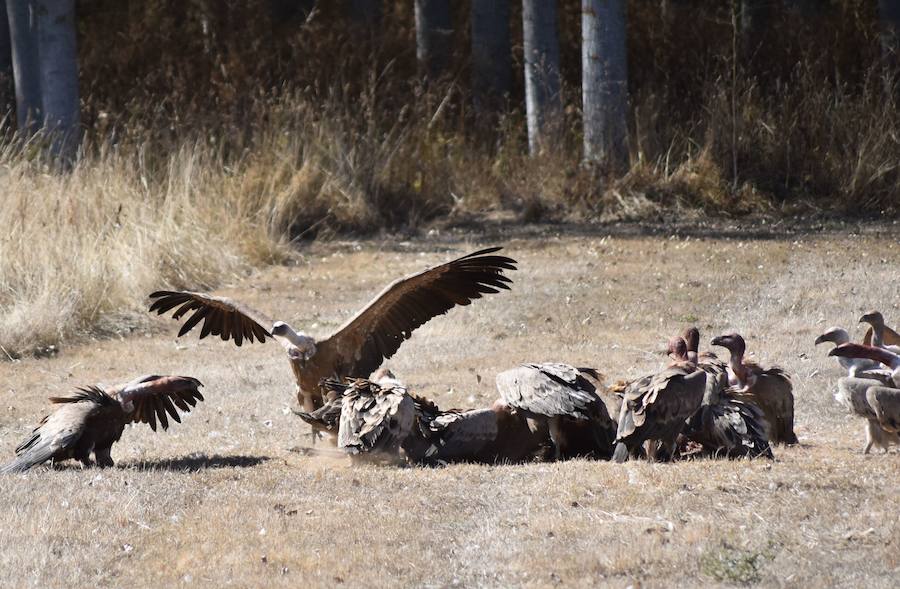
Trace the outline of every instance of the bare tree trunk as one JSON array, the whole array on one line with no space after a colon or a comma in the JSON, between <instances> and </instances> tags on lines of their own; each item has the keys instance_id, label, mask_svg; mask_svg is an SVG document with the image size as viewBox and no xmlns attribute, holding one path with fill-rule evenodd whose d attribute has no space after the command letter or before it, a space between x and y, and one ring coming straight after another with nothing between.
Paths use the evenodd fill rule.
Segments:
<instances>
[{"instance_id":1,"label":"bare tree trunk","mask_svg":"<svg viewBox=\"0 0 900 589\"><path fill-rule=\"evenodd\" d=\"M349 0L349 7L351 19L358 24L374 28L380 21L382 14L381 0Z\"/></svg>"},{"instance_id":2,"label":"bare tree trunk","mask_svg":"<svg viewBox=\"0 0 900 589\"><path fill-rule=\"evenodd\" d=\"M897 74L900 67L900 0L879 0L880 40L881 38L882 55L887 73Z\"/></svg>"},{"instance_id":3,"label":"bare tree trunk","mask_svg":"<svg viewBox=\"0 0 900 589\"><path fill-rule=\"evenodd\" d=\"M627 162L627 105L628 101L627 78L626 29L626 0L582 0L582 75L583 97L584 153L585 161L602 163L614 170L622 170Z\"/></svg>"},{"instance_id":4,"label":"bare tree trunk","mask_svg":"<svg viewBox=\"0 0 900 589\"><path fill-rule=\"evenodd\" d=\"M74 161L81 137L80 128L80 113L75 20L75 0L35 0L39 37L39 62L44 126L51 135L51 153L60 163L69 164Z\"/></svg>"},{"instance_id":5,"label":"bare tree trunk","mask_svg":"<svg viewBox=\"0 0 900 589\"><path fill-rule=\"evenodd\" d=\"M511 89L511 58L509 22L510 16L509 0L471 0L471 12L470 16L472 55L472 87L475 109L481 115L496 112Z\"/></svg>"},{"instance_id":6,"label":"bare tree trunk","mask_svg":"<svg viewBox=\"0 0 900 589\"><path fill-rule=\"evenodd\" d=\"M417 59L424 75L431 79L438 77L447 69L449 58L452 33L452 23L449 0L415 0L415 17L417 52Z\"/></svg>"},{"instance_id":7,"label":"bare tree trunk","mask_svg":"<svg viewBox=\"0 0 900 589\"><path fill-rule=\"evenodd\" d=\"M13 76L10 32L5 1L0 1L0 123L5 122L14 104Z\"/></svg>"},{"instance_id":8,"label":"bare tree trunk","mask_svg":"<svg viewBox=\"0 0 900 589\"><path fill-rule=\"evenodd\" d=\"M559 57L559 47L557 31L556 0L523 0L523 26L525 69L527 123L528 127L529 152L534 156L550 143L551 138L556 138L560 129L562 114L562 106L560 90Z\"/></svg>"},{"instance_id":9,"label":"bare tree trunk","mask_svg":"<svg viewBox=\"0 0 900 589\"><path fill-rule=\"evenodd\" d=\"M40 127L42 115L40 77L39 73L37 20L33 0L6 0L7 16L9 24L16 103L17 128L22 136L26 138L32 136Z\"/></svg>"}]
</instances>

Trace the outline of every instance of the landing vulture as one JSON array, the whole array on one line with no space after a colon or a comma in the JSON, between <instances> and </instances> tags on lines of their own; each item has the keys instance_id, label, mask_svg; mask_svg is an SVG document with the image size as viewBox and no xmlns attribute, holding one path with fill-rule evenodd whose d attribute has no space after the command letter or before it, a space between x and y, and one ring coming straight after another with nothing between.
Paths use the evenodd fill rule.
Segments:
<instances>
[{"instance_id":1,"label":"landing vulture","mask_svg":"<svg viewBox=\"0 0 900 589\"><path fill-rule=\"evenodd\" d=\"M760 457L773 458L767 434L768 425L761 411L754 403L736 397L728 386L727 365L711 353L698 354L699 332L696 328L689 328L684 335L688 349L688 358L697 358L699 368L707 374L704 394L700 409L688 419L683 435L687 439L701 446L705 455L716 457Z\"/></svg>"},{"instance_id":2,"label":"landing vulture","mask_svg":"<svg viewBox=\"0 0 900 589\"><path fill-rule=\"evenodd\" d=\"M16 459L0 468L3 473L22 472L49 460L58 461L76 459L86 466L93 464L90 458L92 451L99 467L109 467L114 465L111 455L111 446L120 439L126 424L134 422L146 423L156 432L158 420L163 429L169 429L168 417L180 423L179 411L188 412L203 398L198 389L202 384L194 378L178 376L143 376L128 383L105 390L97 386L84 387L65 397L51 397L50 402L61 406L42 420L31 436L16 448Z\"/></svg>"},{"instance_id":3,"label":"landing vulture","mask_svg":"<svg viewBox=\"0 0 900 589\"><path fill-rule=\"evenodd\" d=\"M744 359L746 345L743 337L734 333L713 338L711 345L725 347L730 353L728 368L728 377L732 392L737 398L750 401L761 409L769 426L768 437L772 444L797 444L798 440L793 430L794 416L794 400L790 377L780 368L776 367L765 369L755 363Z\"/></svg>"},{"instance_id":4,"label":"landing vulture","mask_svg":"<svg viewBox=\"0 0 900 589\"><path fill-rule=\"evenodd\" d=\"M863 372L878 368L880 364L872 360L865 359L837 357L839 364L848 371L848 377L856 377L858 372ZM816 346L822 343L831 342L837 346L846 343L850 343L850 337L847 331L838 327L832 327L816 338L815 343ZM871 338L871 329L867 336L870 341Z\"/></svg>"},{"instance_id":5,"label":"landing vulture","mask_svg":"<svg viewBox=\"0 0 900 589\"><path fill-rule=\"evenodd\" d=\"M859 322L868 324L871 326L867 331L863 343L867 345L887 348L896 353L900 353L900 334L886 326L882 313L876 311L872 311L860 317Z\"/></svg>"},{"instance_id":6,"label":"landing vulture","mask_svg":"<svg viewBox=\"0 0 900 589\"><path fill-rule=\"evenodd\" d=\"M244 342L264 342L271 337L278 340L286 348L298 386L298 400L308 413L317 409L325 402L318 384L323 380L368 375L386 359L391 357L414 330L434 317L444 314L457 305L467 305L486 294L492 294L508 288L511 281L503 272L516 269L516 260L494 254L503 248L493 246L395 281L389 285L359 312L326 338L315 340L281 321L274 321L257 311L227 298L194 292L160 291L152 293L150 311L162 314L174 310L173 319L187 318L179 332L179 337L201 324L200 338L217 335L240 346Z\"/></svg>"},{"instance_id":7,"label":"landing vulture","mask_svg":"<svg viewBox=\"0 0 900 589\"><path fill-rule=\"evenodd\" d=\"M555 363L525 364L498 374L496 381L501 400L504 404L525 416L533 432L548 437L555 459L584 456L608 459L612 452L612 441L615 436L615 423L609 416L606 406L597 393L599 382L602 378L596 370L589 368L576 368L567 364Z\"/></svg>"},{"instance_id":8,"label":"landing vulture","mask_svg":"<svg viewBox=\"0 0 900 589\"><path fill-rule=\"evenodd\" d=\"M661 372L641 378L630 383L624 391L622 408L620 414L613 458L617 462L624 462L639 452L645 441L659 442L663 453L656 457L670 461L674 456L676 439L685 426L686 420L698 411L704 396L707 374L688 359L687 345L682 337L676 337L669 342L669 351L675 358L675 362Z\"/></svg>"}]
</instances>

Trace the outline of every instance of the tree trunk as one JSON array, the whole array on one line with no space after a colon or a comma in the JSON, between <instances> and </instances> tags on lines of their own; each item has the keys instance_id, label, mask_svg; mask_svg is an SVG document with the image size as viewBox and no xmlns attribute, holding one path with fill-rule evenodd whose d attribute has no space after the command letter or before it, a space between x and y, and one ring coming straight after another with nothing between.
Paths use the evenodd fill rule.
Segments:
<instances>
[{"instance_id":1,"label":"tree trunk","mask_svg":"<svg viewBox=\"0 0 900 589\"><path fill-rule=\"evenodd\" d=\"M532 155L536 155L554 139L558 138L562 115L562 107L560 91L559 56L559 46L557 33L556 0L523 0L523 25L527 121L528 129L529 151Z\"/></svg>"},{"instance_id":2,"label":"tree trunk","mask_svg":"<svg viewBox=\"0 0 900 589\"><path fill-rule=\"evenodd\" d=\"M762 37L768 26L771 15L771 0L741 0L738 14L740 23L741 44L745 54L751 54L760 46Z\"/></svg>"},{"instance_id":3,"label":"tree trunk","mask_svg":"<svg viewBox=\"0 0 900 589\"><path fill-rule=\"evenodd\" d=\"M75 21L75 0L35 0L38 20L40 77L44 126L52 138L51 153L61 163L68 164L74 161L80 140L80 112Z\"/></svg>"},{"instance_id":4,"label":"tree trunk","mask_svg":"<svg viewBox=\"0 0 900 589\"><path fill-rule=\"evenodd\" d=\"M373 28L377 26L381 19L382 11L381 0L349 0L349 7L351 19L357 24Z\"/></svg>"},{"instance_id":5,"label":"tree trunk","mask_svg":"<svg viewBox=\"0 0 900 589\"><path fill-rule=\"evenodd\" d=\"M38 43L37 22L33 0L6 0L7 16L9 23L16 105L17 128L23 137L28 138L40 128L42 112L41 105L41 93L38 56Z\"/></svg>"},{"instance_id":6,"label":"tree trunk","mask_svg":"<svg viewBox=\"0 0 900 589\"><path fill-rule=\"evenodd\" d=\"M890 74L897 74L900 67L900 0L879 0L880 40L881 38L882 55L886 70Z\"/></svg>"},{"instance_id":7,"label":"tree trunk","mask_svg":"<svg viewBox=\"0 0 900 589\"><path fill-rule=\"evenodd\" d=\"M472 55L472 91L476 110L480 115L496 112L511 89L511 64L510 31L509 27L510 11L508 0L471 0L471 12L470 16Z\"/></svg>"},{"instance_id":8,"label":"tree trunk","mask_svg":"<svg viewBox=\"0 0 900 589\"><path fill-rule=\"evenodd\" d=\"M452 23L449 0L415 0L415 17L417 52L417 59L423 74L430 80L440 76L448 67L452 31Z\"/></svg>"},{"instance_id":9,"label":"tree trunk","mask_svg":"<svg viewBox=\"0 0 900 589\"><path fill-rule=\"evenodd\" d=\"M4 123L13 107L14 99L14 92L12 83L13 77L10 32L5 1L0 1L0 124Z\"/></svg>"},{"instance_id":10,"label":"tree trunk","mask_svg":"<svg viewBox=\"0 0 900 589\"><path fill-rule=\"evenodd\" d=\"M582 0L582 75L583 97L584 153L585 161L602 163L614 170L622 170L627 162L627 105L626 0Z\"/></svg>"}]
</instances>

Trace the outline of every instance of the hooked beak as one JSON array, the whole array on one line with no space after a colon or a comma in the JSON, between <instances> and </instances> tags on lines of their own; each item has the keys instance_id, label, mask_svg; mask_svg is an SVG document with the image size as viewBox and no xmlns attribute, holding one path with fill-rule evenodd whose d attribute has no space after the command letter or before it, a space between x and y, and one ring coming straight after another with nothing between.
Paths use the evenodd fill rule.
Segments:
<instances>
[{"instance_id":1,"label":"hooked beak","mask_svg":"<svg viewBox=\"0 0 900 589\"><path fill-rule=\"evenodd\" d=\"M712 339L710 343L711 346L715 346L726 347L724 343L724 338L720 336L717 336Z\"/></svg>"},{"instance_id":2,"label":"hooked beak","mask_svg":"<svg viewBox=\"0 0 900 589\"><path fill-rule=\"evenodd\" d=\"M815 341L816 346L827 341L832 341L824 334L819 336L818 336Z\"/></svg>"}]
</instances>

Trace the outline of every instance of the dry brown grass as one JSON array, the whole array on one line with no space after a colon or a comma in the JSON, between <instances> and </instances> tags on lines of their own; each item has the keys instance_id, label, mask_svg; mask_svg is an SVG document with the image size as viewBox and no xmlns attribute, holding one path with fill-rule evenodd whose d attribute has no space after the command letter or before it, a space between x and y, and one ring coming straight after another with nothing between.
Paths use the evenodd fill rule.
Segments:
<instances>
[{"instance_id":1,"label":"dry brown grass","mask_svg":"<svg viewBox=\"0 0 900 589\"><path fill-rule=\"evenodd\" d=\"M578 235L577 228L561 227L484 239L503 243L521 263L513 290L428 324L388 363L413 387L447 406L483 405L493 398L493 374L522 361L558 360L596 365L612 378L634 376L660 366L663 338L691 322L700 325L704 341L727 328L741 330L760 362L781 364L794 376L800 448L778 449L776 462L697 461L666 465L585 462L486 467L460 465L442 469L352 468L342 460L308 457L288 450L307 443L306 429L287 409L293 403L291 374L278 346L234 347L218 341L174 340L175 322L162 318L128 336L64 349L56 358L0 363L0 447L8 454L47 408L46 397L84 383L120 381L141 372L192 374L204 381L207 401L164 435L135 426L112 451L119 465L111 470L39 469L25 475L0 477L0 571L16 586L378 586L725 585L894 587L900 568L897 546L900 454L862 456L863 428L830 398L839 370L811 340L832 323L859 332L853 323L861 311L878 306L896 320L900 306L890 280L900 273L900 245L883 235L800 234L758 240L748 231L732 231L729 238ZM402 246L378 243L315 245L302 252L293 265L272 267L221 292L274 312L316 334L326 333L395 276L477 246L452 235Z\"/></svg>"}]
</instances>

